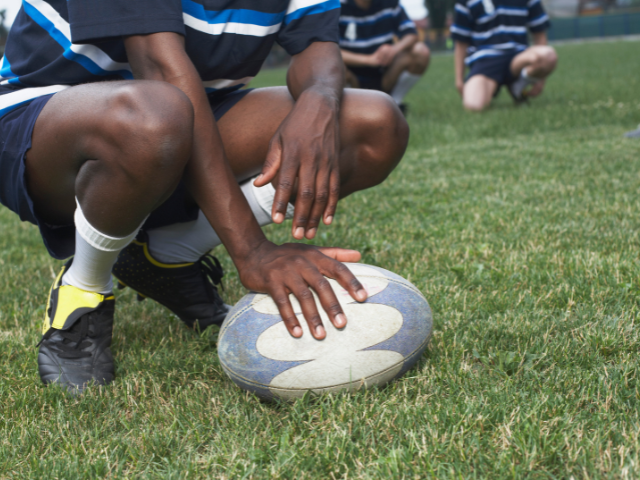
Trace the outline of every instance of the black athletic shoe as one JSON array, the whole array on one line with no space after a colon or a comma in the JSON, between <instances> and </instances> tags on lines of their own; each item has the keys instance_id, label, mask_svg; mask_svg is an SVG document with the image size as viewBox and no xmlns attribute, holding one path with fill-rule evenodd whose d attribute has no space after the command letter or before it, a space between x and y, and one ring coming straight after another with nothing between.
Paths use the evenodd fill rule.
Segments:
<instances>
[{"instance_id":1,"label":"black athletic shoe","mask_svg":"<svg viewBox=\"0 0 640 480\"><path fill-rule=\"evenodd\" d=\"M218 260L211 255L205 255L196 262L179 264L164 264L153 258L148 250L148 240L143 233L121 252L113 268L113 275L119 280L119 288L130 287L139 294L139 299L150 298L168 308L182 320L188 327L203 330L212 325L221 325L230 308L222 301L216 286L220 284L224 273Z\"/></svg>"},{"instance_id":2,"label":"black athletic shoe","mask_svg":"<svg viewBox=\"0 0 640 480\"><path fill-rule=\"evenodd\" d=\"M92 384L101 385L109 384L114 379L114 363L110 348L112 336L115 297L111 294L106 295L85 291L71 285L61 286L61 278L70 265L70 261L63 268L51 287L43 328L43 336L39 344L38 364L40 377L43 383L60 383L70 392L75 394L82 393L86 387Z\"/></svg>"}]
</instances>

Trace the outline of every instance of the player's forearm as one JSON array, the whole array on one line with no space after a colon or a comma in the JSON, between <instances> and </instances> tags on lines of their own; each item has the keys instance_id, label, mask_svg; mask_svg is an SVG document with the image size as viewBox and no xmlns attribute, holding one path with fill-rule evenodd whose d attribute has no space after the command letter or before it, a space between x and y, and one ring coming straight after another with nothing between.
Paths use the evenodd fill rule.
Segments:
<instances>
[{"instance_id":1,"label":"player's forearm","mask_svg":"<svg viewBox=\"0 0 640 480\"><path fill-rule=\"evenodd\" d=\"M464 77L466 52L469 45L462 42L456 41L455 44L454 54L454 58L455 78L456 82L461 82Z\"/></svg>"},{"instance_id":2,"label":"player's forearm","mask_svg":"<svg viewBox=\"0 0 640 480\"><path fill-rule=\"evenodd\" d=\"M541 31L543 32L537 32L532 34L533 38L533 41L534 45L546 45L548 44L548 40L546 31Z\"/></svg>"},{"instance_id":3,"label":"player's forearm","mask_svg":"<svg viewBox=\"0 0 640 480\"><path fill-rule=\"evenodd\" d=\"M340 51L344 64L348 66L356 67L369 66L373 66L373 62L372 55L360 54L341 49Z\"/></svg>"},{"instance_id":4,"label":"player's forearm","mask_svg":"<svg viewBox=\"0 0 640 480\"><path fill-rule=\"evenodd\" d=\"M394 44L394 47L398 52L410 50L419 40L418 36L414 34L409 34L402 37L398 42Z\"/></svg>"},{"instance_id":5,"label":"player's forearm","mask_svg":"<svg viewBox=\"0 0 640 480\"><path fill-rule=\"evenodd\" d=\"M257 246L264 242L265 238L240 190L224 153L223 145L200 78L193 64L184 51L182 36L175 34L163 34L157 39L151 39L152 35L141 37L131 37L125 41L129 61L136 78L164 81L172 84L184 92L191 102L194 109L194 133L191 159L185 169L185 179L190 192L227 248L236 265L248 257Z\"/></svg>"},{"instance_id":6,"label":"player's forearm","mask_svg":"<svg viewBox=\"0 0 640 480\"><path fill-rule=\"evenodd\" d=\"M299 100L302 96L319 94L331 102L337 111L341 103L344 81L344 71L339 48L335 43L327 42L316 42L300 53L293 57L287 75L287 84L290 92L295 100Z\"/></svg>"}]
</instances>

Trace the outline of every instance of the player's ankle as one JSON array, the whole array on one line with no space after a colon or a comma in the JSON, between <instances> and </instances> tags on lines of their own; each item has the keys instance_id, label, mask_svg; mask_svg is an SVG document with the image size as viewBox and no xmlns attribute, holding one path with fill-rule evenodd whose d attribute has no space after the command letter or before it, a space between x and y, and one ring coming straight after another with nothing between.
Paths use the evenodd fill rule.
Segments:
<instances>
[{"instance_id":1,"label":"player's ankle","mask_svg":"<svg viewBox=\"0 0 640 480\"><path fill-rule=\"evenodd\" d=\"M76 229L76 245L75 254L72 264L62 277L62 285L70 285L86 291L105 294L110 293L113 289L111 270L120 251L130 243L137 233L138 229L124 237L112 237L101 232L91 225L84 215L79 201L74 216L74 221Z\"/></svg>"}]
</instances>

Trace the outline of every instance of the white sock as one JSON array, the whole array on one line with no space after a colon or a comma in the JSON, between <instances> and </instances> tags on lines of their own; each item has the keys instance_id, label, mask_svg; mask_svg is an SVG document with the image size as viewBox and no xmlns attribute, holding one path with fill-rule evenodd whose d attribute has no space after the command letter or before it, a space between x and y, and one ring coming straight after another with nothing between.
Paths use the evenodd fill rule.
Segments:
<instances>
[{"instance_id":1,"label":"white sock","mask_svg":"<svg viewBox=\"0 0 640 480\"><path fill-rule=\"evenodd\" d=\"M404 70L400 75L396 84L392 90L390 94L394 101L399 105L402 103L404 98L408 93L416 84L420 79L423 75L412 74Z\"/></svg>"},{"instance_id":2,"label":"white sock","mask_svg":"<svg viewBox=\"0 0 640 480\"><path fill-rule=\"evenodd\" d=\"M174 224L148 231L150 252L155 259L163 263L175 263L194 262L214 248L222 243L219 237L206 218L201 210L196 221ZM275 194L275 190L271 183L259 188L253 185L254 178L242 183L240 187L259 225L264 226L272 223L271 212ZM285 218L293 218L293 206L289 204Z\"/></svg>"},{"instance_id":3,"label":"white sock","mask_svg":"<svg viewBox=\"0 0 640 480\"><path fill-rule=\"evenodd\" d=\"M527 72L527 66L521 70L520 77L515 81L511 84L511 90L515 97L519 98L526 87L539 81L539 79L534 77L529 76Z\"/></svg>"},{"instance_id":4,"label":"white sock","mask_svg":"<svg viewBox=\"0 0 640 480\"><path fill-rule=\"evenodd\" d=\"M80 204L76 198L77 206L74 217L76 229L76 243L74 259L71 266L62 278L62 285L72 285L83 290L105 294L112 292L113 288L111 273L112 268L120 251L130 243L137 234L138 229L125 237L121 238L112 237L104 234L95 229L84 216Z\"/></svg>"}]
</instances>

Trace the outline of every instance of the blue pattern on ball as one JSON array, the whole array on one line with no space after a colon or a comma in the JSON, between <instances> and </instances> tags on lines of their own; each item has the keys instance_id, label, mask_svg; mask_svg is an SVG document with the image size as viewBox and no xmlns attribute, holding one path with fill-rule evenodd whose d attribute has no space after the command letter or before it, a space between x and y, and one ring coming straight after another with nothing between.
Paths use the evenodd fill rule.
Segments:
<instances>
[{"instance_id":1,"label":"blue pattern on ball","mask_svg":"<svg viewBox=\"0 0 640 480\"><path fill-rule=\"evenodd\" d=\"M220 337L224 336L224 342L219 342L218 349L219 358L227 369L232 368L236 376L243 377L252 382L268 385L274 377L289 369L308 362L304 361L285 361L273 360L260 355L256 347L258 338L265 330L281 321L281 316L260 313L254 310L251 304L256 294L245 296L226 318L234 320L231 324L225 320ZM245 322L239 321L247 315L251 315L251 322ZM234 316L242 310L246 310L237 317Z\"/></svg>"}]
</instances>

